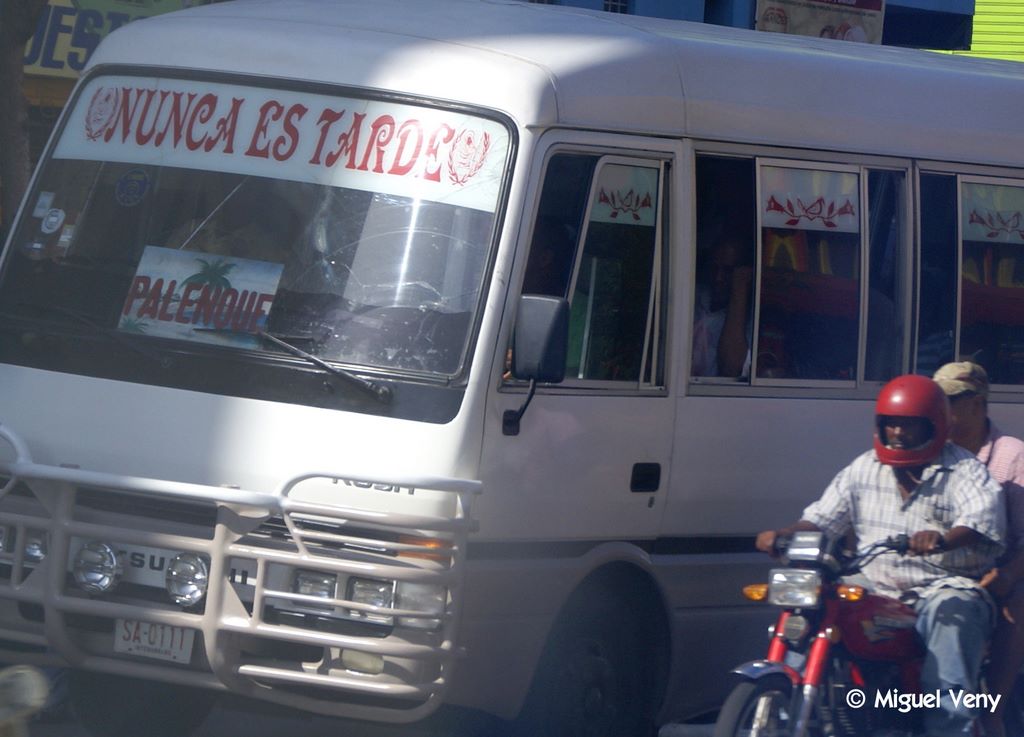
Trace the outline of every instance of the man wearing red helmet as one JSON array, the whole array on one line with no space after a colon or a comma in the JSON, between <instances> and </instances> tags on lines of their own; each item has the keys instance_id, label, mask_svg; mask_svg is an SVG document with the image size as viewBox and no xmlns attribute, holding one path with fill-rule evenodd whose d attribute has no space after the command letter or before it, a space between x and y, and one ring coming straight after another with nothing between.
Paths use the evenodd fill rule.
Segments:
<instances>
[{"instance_id":1,"label":"man wearing red helmet","mask_svg":"<svg viewBox=\"0 0 1024 737\"><path fill-rule=\"evenodd\" d=\"M949 429L949 408L945 393L932 379L908 374L890 381L877 396L874 449L861 455L835 477L820 499L806 508L799 522L783 530L761 532L757 538L757 549L770 553L776 536L800 530L818 530L837 537L853 531L861 551L890 536L904 533L910 537L911 556L882 555L866 564L862 572L876 591L901 599L914 607L918 615L917 628L928 650L921 678L923 692L940 691L942 709L925 712L925 724L930 736L970 734L974 713L949 697L950 693L979 693L978 677L985 644L992 629L994 611L991 600L978 583L1003 549L1006 520L1001 486L990 477L985 467L971 453L947 441Z\"/></svg>"}]
</instances>

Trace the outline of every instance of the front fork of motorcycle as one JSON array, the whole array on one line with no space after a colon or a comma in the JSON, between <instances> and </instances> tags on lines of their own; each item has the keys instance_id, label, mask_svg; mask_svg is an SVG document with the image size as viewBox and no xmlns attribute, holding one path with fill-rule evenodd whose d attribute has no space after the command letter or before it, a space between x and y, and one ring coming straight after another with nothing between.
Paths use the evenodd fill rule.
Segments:
<instances>
[{"instance_id":1,"label":"front fork of motorcycle","mask_svg":"<svg viewBox=\"0 0 1024 737\"><path fill-rule=\"evenodd\" d=\"M808 651L803 673L800 683L795 684L795 695L800 696L795 700L796 714L791 737L806 737L822 684L826 677L834 630L831 625L825 625L815 636ZM783 632L789 612L783 610L775 626L769 646L767 660L784 664L788 648Z\"/></svg>"},{"instance_id":2,"label":"front fork of motorcycle","mask_svg":"<svg viewBox=\"0 0 1024 737\"><path fill-rule=\"evenodd\" d=\"M818 702L818 696L822 686L827 677L827 671L834 631L831 626L825 626L817 633L809 649L800 690L800 697L792 733L793 737L806 737L811 719Z\"/></svg>"},{"instance_id":3,"label":"front fork of motorcycle","mask_svg":"<svg viewBox=\"0 0 1024 737\"><path fill-rule=\"evenodd\" d=\"M779 617L774 627L771 631L771 636L767 656L767 661L783 664L789 647L783 634L786 622L791 612L784 610L780 612Z\"/></svg>"}]
</instances>

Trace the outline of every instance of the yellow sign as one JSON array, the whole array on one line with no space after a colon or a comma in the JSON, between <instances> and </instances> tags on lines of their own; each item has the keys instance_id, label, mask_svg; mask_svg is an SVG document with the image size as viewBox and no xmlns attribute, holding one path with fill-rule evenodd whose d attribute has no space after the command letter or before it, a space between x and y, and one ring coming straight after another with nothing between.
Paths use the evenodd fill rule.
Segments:
<instances>
[{"instance_id":1,"label":"yellow sign","mask_svg":"<svg viewBox=\"0 0 1024 737\"><path fill-rule=\"evenodd\" d=\"M36 33L27 45L24 61L26 75L32 76L76 78L103 37L132 20L182 8L187 5L202 3L188 0L107 0L100 2L93 0L50 0L41 17Z\"/></svg>"}]
</instances>

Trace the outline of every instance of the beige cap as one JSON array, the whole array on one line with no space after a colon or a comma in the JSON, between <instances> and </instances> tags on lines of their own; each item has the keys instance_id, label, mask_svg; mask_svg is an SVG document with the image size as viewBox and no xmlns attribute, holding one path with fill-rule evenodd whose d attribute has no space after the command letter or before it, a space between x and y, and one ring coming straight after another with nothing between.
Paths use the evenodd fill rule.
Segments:
<instances>
[{"instance_id":1,"label":"beige cap","mask_svg":"<svg viewBox=\"0 0 1024 737\"><path fill-rule=\"evenodd\" d=\"M933 378L948 396L956 396L966 392L972 392L987 397L989 390L989 380L984 367L969 361L946 363L936 371Z\"/></svg>"}]
</instances>

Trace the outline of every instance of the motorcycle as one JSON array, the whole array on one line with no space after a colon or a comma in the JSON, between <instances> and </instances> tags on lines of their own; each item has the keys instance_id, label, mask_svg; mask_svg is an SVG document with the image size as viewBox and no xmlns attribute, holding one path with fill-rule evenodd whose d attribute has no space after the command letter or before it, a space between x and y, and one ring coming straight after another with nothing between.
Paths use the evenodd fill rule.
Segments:
<instances>
[{"instance_id":1,"label":"motorcycle","mask_svg":"<svg viewBox=\"0 0 1024 737\"><path fill-rule=\"evenodd\" d=\"M727 698L716 721L713 737L861 737L880 731L900 733L920 732L920 708L902 708L901 695L920 694L920 676L925 650L915 629L916 613L901 601L867 592L864 587L841 580L874 558L885 553L906 554L910 540L905 534L876 543L859 555L843 554L838 543L830 541L820 532L800 532L775 541L787 567L771 569L768 583L744 587L746 597L782 607L771 633L767 658L742 664L733 671L741 678ZM873 708L878 697L886 708Z\"/></svg>"}]
</instances>

